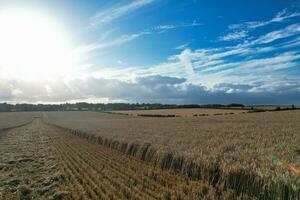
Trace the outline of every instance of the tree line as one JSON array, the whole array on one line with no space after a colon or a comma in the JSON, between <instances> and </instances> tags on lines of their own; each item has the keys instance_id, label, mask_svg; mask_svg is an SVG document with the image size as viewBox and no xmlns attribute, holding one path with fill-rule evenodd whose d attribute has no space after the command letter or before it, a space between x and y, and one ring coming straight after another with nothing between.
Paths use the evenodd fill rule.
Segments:
<instances>
[{"instance_id":1,"label":"tree line","mask_svg":"<svg viewBox=\"0 0 300 200\"><path fill-rule=\"evenodd\" d=\"M29 111L71 111L82 110L99 111L122 110L128 110L151 109L159 109L182 108L234 108L232 107L238 108L242 108L246 107L242 104L228 104L230 105L215 104L201 105L195 104L177 105L173 104L145 103L106 103L108 104L100 103L90 103L83 102L79 103L75 103L53 104L18 104L0 103L0 112L6 112Z\"/></svg>"}]
</instances>

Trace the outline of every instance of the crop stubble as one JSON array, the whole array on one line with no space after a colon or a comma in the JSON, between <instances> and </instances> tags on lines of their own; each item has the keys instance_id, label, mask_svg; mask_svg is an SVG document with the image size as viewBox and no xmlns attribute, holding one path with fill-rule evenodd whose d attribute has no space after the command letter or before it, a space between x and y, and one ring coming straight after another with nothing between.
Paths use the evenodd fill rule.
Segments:
<instances>
[{"instance_id":1,"label":"crop stubble","mask_svg":"<svg viewBox=\"0 0 300 200\"><path fill-rule=\"evenodd\" d=\"M204 199L229 198L234 198L233 191L224 191L219 188L215 188L203 181L191 181L181 176L175 176L154 166L141 161L133 157L127 156L119 152L100 145L94 144L73 135L63 129L46 124L40 119L35 119L31 124L5 131L0 132L0 167L0 199L110 199Z\"/></svg>"},{"instance_id":2,"label":"crop stubble","mask_svg":"<svg viewBox=\"0 0 300 200\"><path fill-rule=\"evenodd\" d=\"M87 133L95 138L110 139L105 145L123 151L121 146L140 150L144 143L150 144L162 156L158 158L160 165L167 161L167 167L163 167L174 171L173 166L178 164L179 158L183 158L185 165L175 166L175 170L191 178L210 180L217 176L219 184L227 185L240 193L246 193L259 198L271 198L276 197L284 199L299 198L299 176L273 163L274 159L299 169L300 165L299 153L300 135L299 111L282 111L265 113L243 114L224 116L215 116L176 118L147 118L88 112L58 113L47 113L45 117L46 121L74 130ZM206 177L201 174L210 173ZM189 175L191 169L194 175ZM156 157L153 163L157 163Z\"/></svg>"}]
</instances>

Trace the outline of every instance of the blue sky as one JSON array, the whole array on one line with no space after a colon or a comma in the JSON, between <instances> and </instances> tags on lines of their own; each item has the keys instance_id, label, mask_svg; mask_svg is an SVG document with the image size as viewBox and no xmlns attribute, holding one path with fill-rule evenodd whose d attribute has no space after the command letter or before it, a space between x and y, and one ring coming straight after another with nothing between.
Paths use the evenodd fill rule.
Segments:
<instances>
[{"instance_id":1,"label":"blue sky","mask_svg":"<svg viewBox=\"0 0 300 200\"><path fill-rule=\"evenodd\" d=\"M62 73L54 75L40 63L34 71L47 72L52 76L41 76L37 73L35 77L29 79L24 74L18 76L18 71L13 74L3 67L0 78L0 100L11 102L60 102L71 101L110 102L138 102L183 103L228 103L263 104L300 104L300 1L283 0L241 1L194 0L188 1L154 0L118 1L98 1L94 0L86 1L73 0L31 1L25 5L22 1L3 1L1 10L29 9L33 12L43 12L57 21L67 32L71 55L71 64L67 70L55 70ZM30 66L25 65L21 67L30 69Z\"/></svg>"}]
</instances>

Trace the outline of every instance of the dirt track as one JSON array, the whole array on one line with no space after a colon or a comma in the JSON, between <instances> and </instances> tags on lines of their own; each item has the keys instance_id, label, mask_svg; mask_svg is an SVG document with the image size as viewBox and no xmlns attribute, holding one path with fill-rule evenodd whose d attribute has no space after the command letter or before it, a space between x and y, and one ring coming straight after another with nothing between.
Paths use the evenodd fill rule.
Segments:
<instances>
[{"instance_id":1,"label":"dirt track","mask_svg":"<svg viewBox=\"0 0 300 200\"><path fill-rule=\"evenodd\" d=\"M178 197L182 199L201 199L205 196L215 199L217 191L213 188L203 183L187 181L182 177L175 176L133 158L124 155L118 152L96 144L91 143L75 136L62 129L43 123L41 119L36 119L31 124L0 133L0 199L174 199Z\"/></svg>"}]
</instances>

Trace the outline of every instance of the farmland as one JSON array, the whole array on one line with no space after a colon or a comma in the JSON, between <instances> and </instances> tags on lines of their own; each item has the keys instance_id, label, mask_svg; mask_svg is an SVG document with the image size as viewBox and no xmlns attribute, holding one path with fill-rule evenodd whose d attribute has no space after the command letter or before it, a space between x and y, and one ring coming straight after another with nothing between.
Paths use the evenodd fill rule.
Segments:
<instances>
[{"instance_id":1,"label":"farmland","mask_svg":"<svg viewBox=\"0 0 300 200\"><path fill-rule=\"evenodd\" d=\"M136 144L141 147L144 144L151 144L157 155L163 155L154 158L154 163L160 163L167 159L169 154L170 160L177 158L184 158L188 164L190 160L203 167L199 167L200 174L190 175L196 179L206 179L211 181L214 175L209 172L217 169L224 177L219 178L226 182L230 182L233 178L242 183L235 183L244 187L250 184L255 185L251 190L256 190L262 185L266 184L266 190L272 190L276 186L278 191L285 187L280 185L288 184L292 188L299 187L299 176L291 171L284 165L278 165L282 163L300 169L300 157L299 153L300 135L299 136L300 125L299 121L300 117L300 111L283 111L281 112L272 112L229 115L206 116L202 117L170 118L149 118L130 116L91 112L76 112L70 113L64 112L54 113L46 113L44 119L49 122L75 130L79 130L94 135L120 142L119 146L123 143L128 144ZM186 169L176 169L172 171L179 171L184 174ZM117 145L113 148L122 148ZM172 168L172 164L166 168Z\"/></svg>"},{"instance_id":2,"label":"farmland","mask_svg":"<svg viewBox=\"0 0 300 200\"><path fill-rule=\"evenodd\" d=\"M73 112L13 113L0 113L4 125L8 115L12 120L7 123L6 127L17 126L23 123L27 125L0 132L0 199L31 199L137 199L295 199L299 198L300 138L300 111L289 111L220 115L213 115L197 117L190 115L183 117L141 117L134 115L115 114L99 112L71 111ZM14 118L19 119L12 123Z\"/></svg>"},{"instance_id":3,"label":"farmland","mask_svg":"<svg viewBox=\"0 0 300 200\"><path fill-rule=\"evenodd\" d=\"M121 111L123 110L117 111L110 111L110 112L118 114L125 114L135 116L149 116L153 115L170 116L188 117L195 116L218 115L225 114L223 115L234 114L239 114L247 112L247 110L235 109L216 109L210 108L212 109L202 108L189 108L191 109L185 108L186 109L180 108L182 109L162 109L142 110L127 110Z\"/></svg>"},{"instance_id":4,"label":"farmland","mask_svg":"<svg viewBox=\"0 0 300 200\"><path fill-rule=\"evenodd\" d=\"M190 181L183 177L173 175L166 171L161 171L161 169L143 162L141 160L129 157L117 151L95 144L93 144L84 139L72 135L64 129L45 124L41 119L35 119L31 124L7 131L1 132L0 143L0 199L116 199L211 199L226 198L230 199L235 197L233 191L225 191L217 187L213 187L204 181Z\"/></svg>"},{"instance_id":5,"label":"farmland","mask_svg":"<svg viewBox=\"0 0 300 200\"><path fill-rule=\"evenodd\" d=\"M34 117L39 116L40 116L40 113L36 112L7 112L3 113L0 113L0 130L3 129L18 126L27 123L29 123Z\"/></svg>"}]
</instances>

